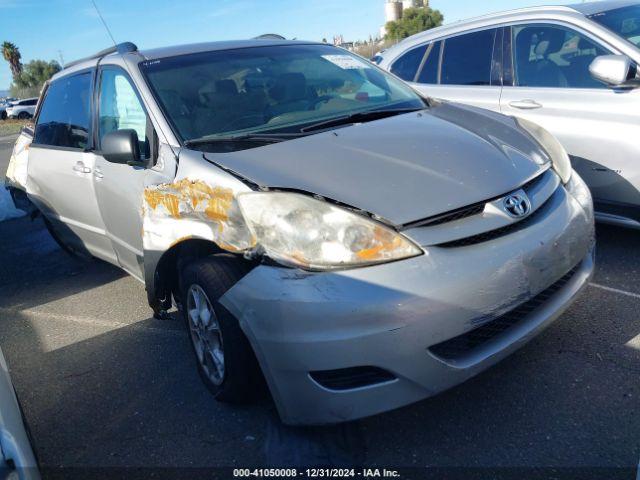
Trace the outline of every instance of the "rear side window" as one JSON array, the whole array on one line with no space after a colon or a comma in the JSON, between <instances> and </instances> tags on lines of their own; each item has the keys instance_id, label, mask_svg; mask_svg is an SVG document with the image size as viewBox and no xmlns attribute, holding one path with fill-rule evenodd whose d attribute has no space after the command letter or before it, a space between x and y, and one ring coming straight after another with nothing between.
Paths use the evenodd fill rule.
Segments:
<instances>
[{"instance_id":1,"label":"rear side window","mask_svg":"<svg viewBox=\"0 0 640 480\"><path fill-rule=\"evenodd\" d=\"M34 137L34 144L61 147L83 149L87 147L89 136L91 96L91 82L92 76L89 72L79 74L62 78L51 83L46 93L36 125Z\"/></svg>"},{"instance_id":2,"label":"rear side window","mask_svg":"<svg viewBox=\"0 0 640 480\"><path fill-rule=\"evenodd\" d=\"M438 72L441 47L441 42L436 42L430 50L418 77L417 82L427 84L438 84Z\"/></svg>"},{"instance_id":3,"label":"rear side window","mask_svg":"<svg viewBox=\"0 0 640 480\"><path fill-rule=\"evenodd\" d=\"M405 81L413 81L427 49L427 44L408 51L396 60L391 67L390 71Z\"/></svg>"},{"instance_id":4,"label":"rear side window","mask_svg":"<svg viewBox=\"0 0 640 480\"><path fill-rule=\"evenodd\" d=\"M28 100L21 103L21 105L28 106L35 106L37 103L37 99L30 99L32 100Z\"/></svg>"},{"instance_id":5,"label":"rear side window","mask_svg":"<svg viewBox=\"0 0 640 480\"><path fill-rule=\"evenodd\" d=\"M441 83L451 85L490 85L493 48L497 29L491 29L453 37L445 40L442 64Z\"/></svg>"}]
</instances>

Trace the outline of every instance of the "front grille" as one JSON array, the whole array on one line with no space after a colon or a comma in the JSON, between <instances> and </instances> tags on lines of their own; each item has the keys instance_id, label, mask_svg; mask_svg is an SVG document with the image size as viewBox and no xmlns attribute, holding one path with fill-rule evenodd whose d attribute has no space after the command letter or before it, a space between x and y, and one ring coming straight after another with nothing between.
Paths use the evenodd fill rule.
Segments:
<instances>
[{"instance_id":1,"label":"front grille","mask_svg":"<svg viewBox=\"0 0 640 480\"><path fill-rule=\"evenodd\" d=\"M431 353L446 360L458 360L471 353L476 349L518 324L528 315L544 304L570 281L578 269L578 265L549 287L526 302L507 313L479 327L464 334L430 347Z\"/></svg>"},{"instance_id":2,"label":"front grille","mask_svg":"<svg viewBox=\"0 0 640 480\"><path fill-rule=\"evenodd\" d=\"M544 203L538 209L522 220L497 229L492 230L468 237L436 245L436 246L446 248L454 248L474 245L495 239L525 228L536 220L544 210Z\"/></svg>"},{"instance_id":3,"label":"front grille","mask_svg":"<svg viewBox=\"0 0 640 480\"><path fill-rule=\"evenodd\" d=\"M480 203L465 207L434 217L409 225L411 228L416 227L429 227L442 224L469 217L474 215L481 214L484 210L487 202L482 202Z\"/></svg>"},{"instance_id":4,"label":"front grille","mask_svg":"<svg viewBox=\"0 0 640 480\"><path fill-rule=\"evenodd\" d=\"M466 218L483 213L487 204L500 197L483 201L454 210L435 216L413 222L403 225L403 229L423 227L430 227L447 223ZM513 190L514 191L521 189L528 193L533 186L539 183L545 178L548 171L545 172L535 177L519 187Z\"/></svg>"},{"instance_id":5,"label":"front grille","mask_svg":"<svg viewBox=\"0 0 640 480\"><path fill-rule=\"evenodd\" d=\"M383 369L371 366L364 366L362 367L355 367L333 370L315 371L310 373L311 378L323 387L333 390L346 390L378 384L397 379L394 375Z\"/></svg>"}]
</instances>

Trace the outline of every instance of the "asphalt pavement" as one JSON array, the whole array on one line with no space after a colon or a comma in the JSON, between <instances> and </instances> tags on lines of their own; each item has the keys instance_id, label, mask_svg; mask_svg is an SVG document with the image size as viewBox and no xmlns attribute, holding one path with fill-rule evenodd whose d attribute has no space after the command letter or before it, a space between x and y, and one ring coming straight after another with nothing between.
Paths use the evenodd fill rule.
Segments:
<instances>
[{"instance_id":1,"label":"asphalt pavement","mask_svg":"<svg viewBox=\"0 0 640 480\"><path fill-rule=\"evenodd\" d=\"M282 426L270 398L249 406L233 407L216 402L201 383L182 320L153 320L142 285L118 269L99 261L84 261L67 255L50 239L41 221L22 218L0 223L0 343L28 421L45 475L55 475L59 468L88 467L234 467L292 465L479 467L627 468L632 476L640 455L640 232L598 226L597 272L593 283L573 306L545 332L509 358L463 385L408 407L352 423L330 427L298 428ZM4 171L10 150L0 138L0 168Z\"/></svg>"}]
</instances>

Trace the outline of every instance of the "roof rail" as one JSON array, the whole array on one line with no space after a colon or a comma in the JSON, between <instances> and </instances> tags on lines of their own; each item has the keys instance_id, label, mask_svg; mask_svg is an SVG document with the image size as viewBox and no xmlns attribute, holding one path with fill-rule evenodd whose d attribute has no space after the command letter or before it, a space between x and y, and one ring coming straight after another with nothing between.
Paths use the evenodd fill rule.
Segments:
<instances>
[{"instance_id":1,"label":"roof rail","mask_svg":"<svg viewBox=\"0 0 640 480\"><path fill-rule=\"evenodd\" d=\"M100 51L93 55L76 60L65 64L64 68L66 69L86 61L94 59L98 59L102 58L107 55L114 53L118 53L123 54L137 51L138 49L136 45L130 42L124 42Z\"/></svg>"}]
</instances>

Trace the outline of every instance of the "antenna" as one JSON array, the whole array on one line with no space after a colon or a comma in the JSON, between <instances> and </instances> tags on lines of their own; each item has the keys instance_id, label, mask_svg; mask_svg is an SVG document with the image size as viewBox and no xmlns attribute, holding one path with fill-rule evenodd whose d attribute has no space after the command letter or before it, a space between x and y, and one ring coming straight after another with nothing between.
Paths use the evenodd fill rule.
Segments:
<instances>
[{"instance_id":1,"label":"antenna","mask_svg":"<svg viewBox=\"0 0 640 480\"><path fill-rule=\"evenodd\" d=\"M95 2L95 0L90 0L93 5L100 19L106 30L114 45L118 45L114 38L107 24L102 15Z\"/></svg>"}]
</instances>

